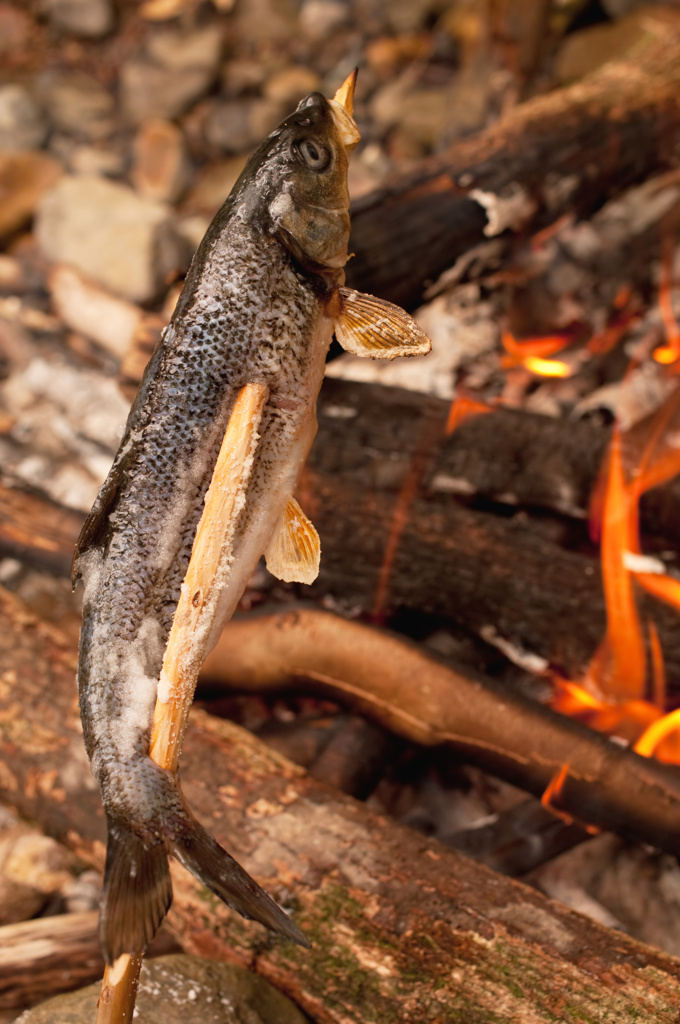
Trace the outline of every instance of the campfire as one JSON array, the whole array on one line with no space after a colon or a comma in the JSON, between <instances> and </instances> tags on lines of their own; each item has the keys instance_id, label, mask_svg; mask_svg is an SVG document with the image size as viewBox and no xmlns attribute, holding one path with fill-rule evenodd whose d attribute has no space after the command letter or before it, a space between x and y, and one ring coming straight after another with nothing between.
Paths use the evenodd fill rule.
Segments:
<instances>
[{"instance_id":1,"label":"campfire","mask_svg":"<svg viewBox=\"0 0 680 1024\"><path fill-rule=\"evenodd\" d=\"M357 149L347 285L408 307L434 344L428 359L378 367L332 351L318 407L319 431L296 496L321 535L321 574L311 587L276 580L261 565L251 577L238 612L204 664L181 763L183 784L199 816L310 937L311 951L290 950L215 902L193 879L173 869L175 904L156 949L250 967L292 998L316 1024L374 1020L578 1020L611 1005L619 1020L669 1021L678 1003L680 920L680 631L680 203L677 17L648 12L642 51L542 95L537 68L511 94L489 96L493 116L449 145L431 146L388 120L389 86L397 72L405 108L412 88L433 98L452 58L435 31L386 32L371 41L356 115L368 125L366 149ZM120 134L72 146L64 126L28 152L33 182L9 156L5 174L20 213L4 231L0 266L0 607L0 798L12 814L36 823L96 890L103 864L105 828L82 748L73 677L80 610L67 582L75 538L117 446L130 399L174 307L198 230L213 211L211 181L236 180L241 153L218 159L219 144L246 111L259 125L280 93L255 77L246 48L179 114L130 127L99 98ZM95 930L96 893L78 915L62 890L53 890L22 921L0 920L9 962L0 968L0 1009L8 1013L102 975ZM163 258L123 288L60 248L59 225L92 198L100 195L98 235L115 236L106 205L156 195L168 219L153 239ZM163 66L154 26L206 34L230 15L230 4L153 0L102 43L104 93L125 63L123 102L132 103L134 69ZM315 88L337 65L330 42L322 75L294 62L295 80ZM121 158L85 189L74 168L114 158ZM461 47L471 39L449 12L446 29ZM50 959L35 959L38 938Z\"/></svg>"}]
</instances>

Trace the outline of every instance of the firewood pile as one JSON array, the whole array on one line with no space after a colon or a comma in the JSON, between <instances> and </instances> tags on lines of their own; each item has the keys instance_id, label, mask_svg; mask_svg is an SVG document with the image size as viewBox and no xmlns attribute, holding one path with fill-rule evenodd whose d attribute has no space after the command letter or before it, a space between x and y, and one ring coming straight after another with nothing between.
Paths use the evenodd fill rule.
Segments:
<instances>
[{"instance_id":1,"label":"firewood pile","mask_svg":"<svg viewBox=\"0 0 680 1024\"><path fill-rule=\"evenodd\" d=\"M312 587L280 583L260 567L204 670L180 768L189 801L218 838L302 925L313 949L292 950L230 912L174 865L175 903L150 955L178 950L251 968L293 999L312 1021L675 1021L680 993L680 640L680 455L680 17L673 3L492 3L241 0L48 0L40 4L0 3L0 616L0 1011L9 1022L24 1008L101 977L95 916L106 829L82 744L74 679L80 594L72 594L68 575L75 538L109 466L142 371L172 311L193 250L255 145L307 91L330 91L359 63L356 115L364 136L352 168L353 231L347 283L409 307L434 342L427 359L374 365L332 350L318 409L319 432L301 483L301 502L322 536L321 572Z\"/></svg>"}]
</instances>

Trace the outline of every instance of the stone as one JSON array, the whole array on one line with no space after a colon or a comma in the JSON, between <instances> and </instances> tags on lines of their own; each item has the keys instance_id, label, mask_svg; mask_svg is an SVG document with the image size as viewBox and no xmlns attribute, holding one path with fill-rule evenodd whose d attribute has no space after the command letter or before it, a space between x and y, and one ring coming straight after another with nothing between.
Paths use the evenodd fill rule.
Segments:
<instances>
[{"instance_id":1,"label":"stone","mask_svg":"<svg viewBox=\"0 0 680 1024\"><path fill-rule=\"evenodd\" d=\"M48 278L48 284L56 312L67 326L96 342L117 358L122 359L130 347L142 315L142 310L132 303L111 294L71 266L60 264L53 268Z\"/></svg>"},{"instance_id":2,"label":"stone","mask_svg":"<svg viewBox=\"0 0 680 1024\"><path fill-rule=\"evenodd\" d=\"M22 227L32 216L42 197L55 183L62 173L61 164L55 159L42 151L8 151L0 154L0 195L2 199L0 206L0 239Z\"/></svg>"},{"instance_id":3,"label":"stone","mask_svg":"<svg viewBox=\"0 0 680 1024\"><path fill-rule=\"evenodd\" d=\"M192 187L183 204L183 208L190 213L206 214L211 217L215 214L229 194L246 164L246 158L242 156L236 156L209 164L202 169L197 176Z\"/></svg>"},{"instance_id":4,"label":"stone","mask_svg":"<svg viewBox=\"0 0 680 1024\"><path fill-rule=\"evenodd\" d=\"M167 274L176 269L183 263L178 244L172 233L168 206L140 196L128 186L97 177L65 176L42 200L36 224L36 236L45 256L54 263L69 263L114 293L135 302L146 302L156 295Z\"/></svg>"},{"instance_id":5,"label":"stone","mask_svg":"<svg viewBox=\"0 0 680 1024\"><path fill-rule=\"evenodd\" d=\"M180 954L145 961L141 975L134 1020L138 1024L186 1024L189 1020L208 1024L308 1024L307 1019L293 1003L263 978L240 967ZM91 1024L102 985L98 983L84 989L55 997L25 1012L17 1019L16 1024Z\"/></svg>"},{"instance_id":6,"label":"stone","mask_svg":"<svg viewBox=\"0 0 680 1024\"><path fill-rule=\"evenodd\" d=\"M285 110L294 109L302 98L311 92L319 90L321 83L320 76L310 68L294 65L274 73L266 82L264 86L264 94L267 98L281 105Z\"/></svg>"},{"instance_id":7,"label":"stone","mask_svg":"<svg viewBox=\"0 0 680 1024\"><path fill-rule=\"evenodd\" d=\"M15 54L28 44L33 26L32 20L27 12L20 10L14 5L7 3L0 3L0 54Z\"/></svg>"},{"instance_id":8,"label":"stone","mask_svg":"<svg viewBox=\"0 0 680 1024\"><path fill-rule=\"evenodd\" d=\"M93 78L81 72L46 72L39 80L39 92L54 127L59 131L76 137L94 140L107 138L115 128L115 98Z\"/></svg>"},{"instance_id":9,"label":"stone","mask_svg":"<svg viewBox=\"0 0 680 1024\"><path fill-rule=\"evenodd\" d=\"M151 119L141 124L134 141L131 180L139 194L157 200L172 202L177 199L187 180L188 170L182 133L178 127L171 122L159 119Z\"/></svg>"},{"instance_id":10,"label":"stone","mask_svg":"<svg viewBox=\"0 0 680 1024\"><path fill-rule=\"evenodd\" d=\"M183 71L199 68L214 74L219 66L222 44L222 33L219 25L214 23L189 33L169 29L156 32L150 36L146 48L147 54L151 60L164 67L176 71Z\"/></svg>"},{"instance_id":11,"label":"stone","mask_svg":"<svg viewBox=\"0 0 680 1024\"><path fill-rule=\"evenodd\" d=\"M305 0L300 11L299 21L302 32L310 41L321 41L327 39L332 32L346 23L350 13L349 5L340 0Z\"/></svg>"},{"instance_id":12,"label":"stone","mask_svg":"<svg viewBox=\"0 0 680 1024\"><path fill-rule=\"evenodd\" d=\"M245 98L236 100L218 101L212 104L205 120L204 131L206 142L216 149L224 152L241 153L253 149L280 121L282 114L281 105L275 101L264 98Z\"/></svg>"},{"instance_id":13,"label":"stone","mask_svg":"<svg viewBox=\"0 0 680 1024\"><path fill-rule=\"evenodd\" d=\"M0 831L0 926L10 924L31 918L41 911L50 897L73 879L72 872L76 863L73 854L54 840L40 833L25 823L16 823Z\"/></svg>"},{"instance_id":14,"label":"stone","mask_svg":"<svg viewBox=\"0 0 680 1024\"><path fill-rule=\"evenodd\" d=\"M234 21L236 37L256 43L283 44L295 39L299 35L300 25L297 0L250 0L235 6Z\"/></svg>"},{"instance_id":15,"label":"stone","mask_svg":"<svg viewBox=\"0 0 680 1024\"><path fill-rule=\"evenodd\" d=\"M208 90L214 74L207 68L187 68L179 74L174 70L160 66L144 58L133 58L123 64L120 74L120 94L122 109L126 119L136 126L149 118L174 119L182 114Z\"/></svg>"},{"instance_id":16,"label":"stone","mask_svg":"<svg viewBox=\"0 0 680 1024\"><path fill-rule=\"evenodd\" d=\"M650 33L645 24L644 12L634 12L619 21L591 26L565 36L555 57L554 74L557 81L564 84L582 77L598 68L609 61L621 58Z\"/></svg>"},{"instance_id":17,"label":"stone","mask_svg":"<svg viewBox=\"0 0 680 1024\"><path fill-rule=\"evenodd\" d=\"M8 84L0 87L0 150L17 149L37 149L42 145L47 133L47 121L43 111L26 88L18 84Z\"/></svg>"},{"instance_id":18,"label":"stone","mask_svg":"<svg viewBox=\"0 0 680 1024\"><path fill-rule=\"evenodd\" d=\"M110 0L44 0L44 6L47 10L51 24L55 27L68 33L89 38L101 37L110 31L114 23L113 11Z\"/></svg>"}]
</instances>

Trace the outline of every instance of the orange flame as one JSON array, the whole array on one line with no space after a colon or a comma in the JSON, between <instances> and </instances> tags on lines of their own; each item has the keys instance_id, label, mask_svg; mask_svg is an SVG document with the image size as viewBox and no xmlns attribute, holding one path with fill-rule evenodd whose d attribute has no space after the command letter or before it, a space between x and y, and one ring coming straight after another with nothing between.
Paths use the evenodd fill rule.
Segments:
<instances>
[{"instance_id":1,"label":"orange flame","mask_svg":"<svg viewBox=\"0 0 680 1024\"><path fill-rule=\"evenodd\" d=\"M674 249L673 240L667 235L662 242L659 290L659 306L666 333L666 344L655 349L653 356L656 361L662 364L667 365L674 363L680 358L680 330L674 314L672 302L672 290L673 282L672 278Z\"/></svg>"},{"instance_id":2,"label":"orange flame","mask_svg":"<svg viewBox=\"0 0 680 1024\"><path fill-rule=\"evenodd\" d=\"M630 508L623 472L620 429L616 425L612 438L609 469L603 512L601 557L604 588L607 611L607 638L612 656L597 682L602 692L620 699L639 699L644 694L646 671L644 639L636 605L631 572L625 566L625 556L627 552L638 550L637 536L632 533Z\"/></svg>"},{"instance_id":3,"label":"orange flame","mask_svg":"<svg viewBox=\"0 0 680 1024\"><path fill-rule=\"evenodd\" d=\"M466 420L475 416L491 412L492 410L490 406L483 402L462 395L455 398L452 403L449 410L446 426L446 435L449 436Z\"/></svg>"}]
</instances>

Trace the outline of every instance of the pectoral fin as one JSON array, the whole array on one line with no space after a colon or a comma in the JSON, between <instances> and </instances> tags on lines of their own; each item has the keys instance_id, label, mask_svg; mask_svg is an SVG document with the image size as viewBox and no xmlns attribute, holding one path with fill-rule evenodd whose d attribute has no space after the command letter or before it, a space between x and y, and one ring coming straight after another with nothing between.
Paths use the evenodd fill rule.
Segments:
<instances>
[{"instance_id":1,"label":"pectoral fin","mask_svg":"<svg viewBox=\"0 0 680 1024\"><path fill-rule=\"evenodd\" d=\"M335 334L338 341L346 351L361 357L391 359L401 356L423 355L430 351L431 342L422 330L410 316L399 307L379 298L350 289L340 287L341 311L335 325Z\"/></svg>"},{"instance_id":2,"label":"pectoral fin","mask_svg":"<svg viewBox=\"0 0 680 1024\"><path fill-rule=\"evenodd\" d=\"M318 533L295 499L290 498L278 527L265 553L267 568L271 574L286 582L313 583L318 574L320 561L320 543Z\"/></svg>"}]
</instances>

